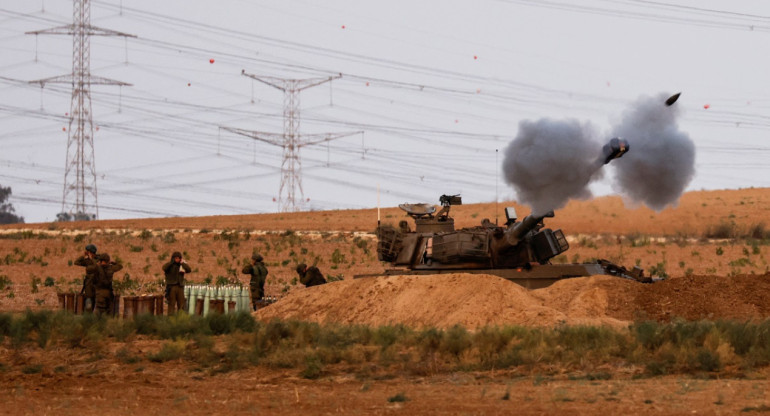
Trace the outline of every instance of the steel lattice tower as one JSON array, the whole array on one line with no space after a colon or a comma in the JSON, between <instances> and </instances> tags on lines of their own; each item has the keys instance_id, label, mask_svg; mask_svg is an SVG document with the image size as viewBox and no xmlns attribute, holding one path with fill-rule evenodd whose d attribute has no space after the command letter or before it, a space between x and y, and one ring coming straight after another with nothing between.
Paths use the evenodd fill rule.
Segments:
<instances>
[{"instance_id":1,"label":"steel lattice tower","mask_svg":"<svg viewBox=\"0 0 770 416\"><path fill-rule=\"evenodd\" d=\"M221 127L222 129L283 148L283 159L281 167L281 181L279 191L279 203L281 212L289 212L298 211L304 200L301 177L301 160L298 152L303 147L357 134L362 132L352 132L335 134L331 133L302 135L299 134L300 119L300 91L340 78L340 75L333 77L306 79L285 79L252 75L245 72L245 69L242 74L284 92L283 109L283 134L261 132L225 127ZM297 196L297 190L299 190L299 200Z\"/></svg>"},{"instance_id":2,"label":"steel lattice tower","mask_svg":"<svg viewBox=\"0 0 770 416\"><path fill-rule=\"evenodd\" d=\"M73 0L73 21L71 25L29 32L28 34L60 34L72 35L73 42L72 53L72 74L38 80L29 82L40 84L42 88L47 83L71 83L72 89L64 183L62 202L62 213L67 214L74 220L94 219L98 218L98 209L96 175L93 138L94 133L90 87L95 84L129 86L130 84L101 77L92 76L90 70L90 36L113 36L136 37L128 34L95 27L90 25L90 0Z\"/></svg>"}]
</instances>

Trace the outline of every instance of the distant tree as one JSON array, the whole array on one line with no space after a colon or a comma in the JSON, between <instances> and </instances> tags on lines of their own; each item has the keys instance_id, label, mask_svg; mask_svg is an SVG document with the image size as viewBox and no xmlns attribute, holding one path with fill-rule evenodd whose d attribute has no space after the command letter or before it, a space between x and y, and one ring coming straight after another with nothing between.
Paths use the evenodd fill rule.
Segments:
<instances>
[{"instance_id":1,"label":"distant tree","mask_svg":"<svg viewBox=\"0 0 770 416\"><path fill-rule=\"evenodd\" d=\"M96 218L94 214L89 214L80 212L76 213L61 212L56 215L56 222L83 221L88 221L93 220Z\"/></svg>"},{"instance_id":2,"label":"distant tree","mask_svg":"<svg viewBox=\"0 0 770 416\"><path fill-rule=\"evenodd\" d=\"M4 187L0 186L0 224L5 224L24 223L24 218L15 214L15 210L13 206L8 201L12 193L11 187Z\"/></svg>"}]
</instances>

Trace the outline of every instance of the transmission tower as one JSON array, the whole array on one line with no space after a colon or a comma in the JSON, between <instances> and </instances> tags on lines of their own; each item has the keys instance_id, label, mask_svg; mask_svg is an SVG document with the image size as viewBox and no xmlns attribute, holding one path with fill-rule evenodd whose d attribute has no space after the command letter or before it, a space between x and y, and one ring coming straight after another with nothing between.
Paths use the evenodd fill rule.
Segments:
<instances>
[{"instance_id":1,"label":"transmission tower","mask_svg":"<svg viewBox=\"0 0 770 416\"><path fill-rule=\"evenodd\" d=\"M90 0L73 0L73 24L36 31L27 32L27 34L35 34L72 35L73 41L72 58L72 73L28 82L40 84L42 89L46 83L68 83L72 85L71 102L69 117L68 137L62 205L62 213L75 220L98 219L98 210L96 176L93 137L94 130L93 125L90 85L109 85L130 86L131 84L91 75L90 68L90 36L111 36L136 37L129 34L95 27L90 24Z\"/></svg>"},{"instance_id":2,"label":"transmission tower","mask_svg":"<svg viewBox=\"0 0 770 416\"><path fill-rule=\"evenodd\" d=\"M301 178L301 161L299 155L299 150L304 147L345 137L362 132L310 134L306 135L299 135L300 115L300 91L340 78L341 75L323 78L303 79L285 79L247 74L244 69L241 74L284 92L283 120L284 130L282 134L256 131L225 127L221 129L283 148L283 159L281 167L281 182L279 190L279 203L281 212L287 212L298 211L304 200ZM297 199L297 190L299 190L299 199Z\"/></svg>"}]
</instances>

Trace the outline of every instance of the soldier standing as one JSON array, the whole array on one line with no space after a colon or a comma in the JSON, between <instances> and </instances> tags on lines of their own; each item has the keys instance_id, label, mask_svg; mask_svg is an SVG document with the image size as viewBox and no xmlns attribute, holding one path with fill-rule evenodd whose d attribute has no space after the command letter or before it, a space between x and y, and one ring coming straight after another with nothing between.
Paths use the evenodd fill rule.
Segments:
<instances>
[{"instance_id":1,"label":"soldier standing","mask_svg":"<svg viewBox=\"0 0 770 416\"><path fill-rule=\"evenodd\" d=\"M312 266L308 267L306 264L302 263L297 266L296 270L299 276L301 283L308 287L319 285L327 283L327 282L323 275L320 271L316 266Z\"/></svg>"},{"instance_id":2,"label":"soldier standing","mask_svg":"<svg viewBox=\"0 0 770 416\"><path fill-rule=\"evenodd\" d=\"M76 259L74 262L75 265L85 267L86 269L86 274L83 281L83 285L81 290L81 294L84 298L84 311L89 313L93 312L95 305L95 292L94 281L96 270L92 268L89 273L89 266L97 264L97 247L92 244L88 244L85 248L84 254Z\"/></svg>"},{"instance_id":3,"label":"soldier standing","mask_svg":"<svg viewBox=\"0 0 770 416\"><path fill-rule=\"evenodd\" d=\"M173 252L171 260L162 266L162 269L165 274L166 293L168 294L168 314L173 315L177 310L184 311L185 307L184 287L185 281L184 279L185 273L191 273L191 268L184 259L183 261L181 252Z\"/></svg>"},{"instance_id":4,"label":"soldier standing","mask_svg":"<svg viewBox=\"0 0 770 416\"><path fill-rule=\"evenodd\" d=\"M251 256L252 264L247 265L243 268L242 273L251 275L250 284L249 282L250 288L253 310L257 311L257 302L264 297L264 287L268 271L267 267L263 264L263 258L260 254L256 253Z\"/></svg>"},{"instance_id":5,"label":"soldier standing","mask_svg":"<svg viewBox=\"0 0 770 416\"><path fill-rule=\"evenodd\" d=\"M98 256L98 263L87 267L87 271L90 269L94 275L95 298L96 310L98 316L113 310L113 277L114 273L122 269L122 265L110 260L110 255L103 253Z\"/></svg>"}]
</instances>

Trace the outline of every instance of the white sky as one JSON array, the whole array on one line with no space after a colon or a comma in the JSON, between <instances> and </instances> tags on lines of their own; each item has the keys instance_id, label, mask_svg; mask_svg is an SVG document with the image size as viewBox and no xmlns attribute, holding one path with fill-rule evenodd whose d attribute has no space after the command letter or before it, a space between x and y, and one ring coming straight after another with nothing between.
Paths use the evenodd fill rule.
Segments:
<instances>
[{"instance_id":1,"label":"white sky","mask_svg":"<svg viewBox=\"0 0 770 416\"><path fill-rule=\"evenodd\" d=\"M302 182L307 209L375 207L379 183L383 207L405 202L438 202L439 194L461 193L466 204L517 197L498 177L501 152L515 135L520 119L577 118L605 128L639 95L683 92L678 104L685 110L680 126L697 145L697 173L688 190L770 186L770 2L758 1L530 0L430 1L372 1L140 0L93 0L91 25L137 35L137 39L91 37L91 74L132 83L133 87L92 86L99 207L101 219L175 215L219 215L278 211L281 148L219 130L219 126L282 133L283 93L241 75L241 71L265 76L303 79L343 74L342 79L301 92L301 134L365 132L301 150ZM27 222L51 221L61 209L70 94L69 84L30 85L12 80L31 81L72 72L72 38L65 35L28 35L24 32L70 24L73 3L61 0L3 0L0 13L0 185L13 187L12 203ZM597 194L613 193L609 184L600 182L594 189Z\"/></svg>"}]
</instances>

